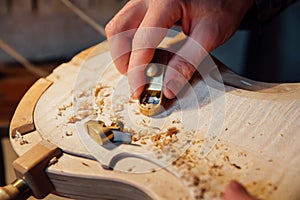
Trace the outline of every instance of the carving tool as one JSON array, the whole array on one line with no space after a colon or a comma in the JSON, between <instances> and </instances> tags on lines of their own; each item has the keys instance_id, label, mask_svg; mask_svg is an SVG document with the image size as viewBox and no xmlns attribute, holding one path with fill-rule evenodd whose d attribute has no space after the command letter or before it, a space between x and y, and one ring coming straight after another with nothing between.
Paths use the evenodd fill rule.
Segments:
<instances>
[{"instance_id":1,"label":"carving tool","mask_svg":"<svg viewBox=\"0 0 300 200\"><path fill-rule=\"evenodd\" d=\"M147 116L152 116L160 113L164 110L163 103L164 105L163 88L163 84L166 66L168 59L168 52L164 50L158 49L157 50L152 61L152 63L148 64L148 65L145 71L146 79L146 84L144 90L140 96L138 105L141 113Z\"/></svg>"},{"instance_id":2,"label":"carving tool","mask_svg":"<svg viewBox=\"0 0 300 200\"><path fill-rule=\"evenodd\" d=\"M86 131L91 137L92 139L98 143L98 144L103 145L110 143L110 142L115 143L123 143L128 144L132 142L132 137L130 133L124 132L121 130L120 125L116 123L111 125L112 126L106 126L104 122L99 120L90 120L86 122L85 121L84 127Z\"/></svg>"}]
</instances>

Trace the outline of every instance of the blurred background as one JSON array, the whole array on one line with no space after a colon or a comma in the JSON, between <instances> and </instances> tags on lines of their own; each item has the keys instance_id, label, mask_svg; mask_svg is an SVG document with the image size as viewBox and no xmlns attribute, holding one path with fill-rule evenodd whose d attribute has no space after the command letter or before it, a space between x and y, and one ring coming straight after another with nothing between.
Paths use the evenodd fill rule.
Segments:
<instances>
[{"instance_id":1,"label":"blurred background","mask_svg":"<svg viewBox=\"0 0 300 200\"><path fill-rule=\"evenodd\" d=\"M1 186L9 183L15 179L12 163L17 157L10 145L8 134L9 124L18 103L22 97L30 87L39 77L38 71L31 69L41 69L47 73L51 73L52 70L59 65L70 60L73 56L87 48L97 44L106 38L100 33L98 24L104 26L112 17L127 1L121 0L74 0L70 1L62 0L0 0L0 140L0 184ZM51 200L56 200L61 198L50 194L46 199Z\"/></svg>"},{"instance_id":2,"label":"blurred background","mask_svg":"<svg viewBox=\"0 0 300 200\"><path fill-rule=\"evenodd\" d=\"M18 103L24 94L39 77L36 73L28 68L36 67L49 73L60 64L68 61L79 52L104 40L104 36L101 29L127 1L122 0L9 0L0 0L0 134L1 138L0 149L0 185L11 182L14 178L11 163L16 157L10 146L8 136L8 129L11 118ZM248 30L239 30L228 42L211 53L218 58L234 71L239 74L255 80L270 82L300 82L300 2L297 2L283 11L268 23L256 29Z\"/></svg>"}]
</instances>

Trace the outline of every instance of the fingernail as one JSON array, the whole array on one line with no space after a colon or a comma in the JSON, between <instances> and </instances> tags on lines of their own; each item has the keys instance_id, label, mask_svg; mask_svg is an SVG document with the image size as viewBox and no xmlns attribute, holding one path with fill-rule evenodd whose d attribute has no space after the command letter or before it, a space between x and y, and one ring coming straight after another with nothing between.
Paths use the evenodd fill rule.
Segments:
<instances>
[{"instance_id":1,"label":"fingernail","mask_svg":"<svg viewBox=\"0 0 300 200\"><path fill-rule=\"evenodd\" d=\"M134 99L134 92L131 88L130 93L131 100L132 99Z\"/></svg>"},{"instance_id":2,"label":"fingernail","mask_svg":"<svg viewBox=\"0 0 300 200\"><path fill-rule=\"evenodd\" d=\"M137 92L133 90L130 91L131 95L131 99L136 100L138 99L137 94Z\"/></svg>"},{"instance_id":3,"label":"fingernail","mask_svg":"<svg viewBox=\"0 0 300 200\"><path fill-rule=\"evenodd\" d=\"M244 185L242 185L238 182L234 180L230 182L230 187L235 190L238 191L247 193L246 189L242 186Z\"/></svg>"},{"instance_id":4,"label":"fingernail","mask_svg":"<svg viewBox=\"0 0 300 200\"><path fill-rule=\"evenodd\" d=\"M177 94L178 94L182 87L182 85L178 81L173 79L173 80L168 81L166 84L166 90L165 94L167 98L175 98Z\"/></svg>"},{"instance_id":5,"label":"fingernail","mask_svg":"<svg viewBox=\"0 0 300 200\"><path fill-rule=\"evenodd\" d=\"M241 184L239 184L236 180L235 182L234 180L230 182L230 186L235 189L241 189L242 188Z\"/></svg>"}]
</instances>

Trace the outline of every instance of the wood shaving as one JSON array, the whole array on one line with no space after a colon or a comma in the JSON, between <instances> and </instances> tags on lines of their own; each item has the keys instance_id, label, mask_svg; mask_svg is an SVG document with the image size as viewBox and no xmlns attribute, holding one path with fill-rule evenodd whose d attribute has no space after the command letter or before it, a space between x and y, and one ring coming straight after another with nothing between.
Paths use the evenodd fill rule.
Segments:
<instances>
[{"instance_id":1,"label":"wood shaving","mask_svg":"<svg viewBox=\"0 0 300 200\"><path fill-rule=\"evenodd\" d=\"M72 116L68 119L67 123L74 123L81 120L82 119L77 116Z\"/></svg>"},{"instance_id":2,"label":"wood shaving","mask_svg":"<svg viewBox=\"0 0 300 200\"><path fill-rule=\"evenodd\" d=\"M108 86L103 86L102 84L98 84L95 90L94 96L97 97L102 90L107 88L111 88Z\"/></svg>"},{"instance_id":3,"label":"wood shaving","mask_svg":"<svg viewBox=\"0 0 300 200\"><path fill-rule=\"evenodd\" d=\"M73 102L68 103L70 104L64 105L62 107L58 108L58 111L63 111L67 109L68 108L69 108L73 106Z\"/></svg>"},{"instance_id":4,"label":"wood shaving","mask_svg":"<svg viewBox=\"0 0 300 200\"><path fill-rule=\"evenodd\" d=\"M73 132L71 131L65 131L65 135L68 136L72 136L73 134Z\"/></svg>"},{"instance_id":5,"label":"wood shaving","mask_svg":"<svg viewBox=\"0 0 300 200\"><path fill-rule=\"evenodd\" d=\"M176 119L171 122L174 124L180 124L181 122L181 120L177 119Z\"/></svg>"},{"instance_id":6,"label":"wood shaving","mask_svg":"<svg viewBox=\"0 0 300 200\"><path fill-rule=\"evenodd\" d=\"M16 131L15 135L14 136L15 141L19 142L20 146L21 145L29 144L29 143L22 135L19 131Z\"/></svg>"},{"instance_id":7,"label":"wood shaving","mask_svg":"<svg viewBox=\"0 0 300 200\"><path fill-rule=\"evenodd\" d=\"M204 141L203 138L194 138L197 132L193 130L186 131L182 126L181 120L177 118L171 120L167 126L162 129L158 127L151 126L151 121L142 115L136 122L142 128L136 129L128 126L124 120L122 112L130 104L136 104L137 102L127 98L119 97L114 97L114 102L111 100L114 88L110 86L99 84L94 90L84 91L76 97L79 112L75 115L68 118L67 123L74 123L88 116L93 115L102 120L107 124L115 125L122 121L122 131L131 133L133 143L138 144L156 153L158 159L164 159L166 155L170 156L173 160L172 165L167 167L173 173L177 175L192 192L195 199L221 199L225 186L234 178L241 178L246 177L248 172L252 169L257 173L263 173L265 169L260 166L251 167L249 155L242 151L238 151L233 154L228 146L219 142L215 145L211 154L203 159L199 158L199 150ZM250 181L245 183L246 187L256 194L260 194L259 198L264 198L277 189L277 185L272 182L267 184L261 180L257 180L252 182ZM58 109L58 116L63 117L66 111L74 105L70 103ZM84 99L92 95L94 104ZM132 110L136 118L141 113L137 110ZM184 145L192 145L183 153ZM65 136L72 136L73 132L65 132ZM212 136L211 141L215 141L215 136ZM132 172L132 167L127 170ZM184 139L180 136L185 135ZM228 127L223 130L227 131ZM156 172L154 168L152 172Z\"/></svg>"}]
</instances>

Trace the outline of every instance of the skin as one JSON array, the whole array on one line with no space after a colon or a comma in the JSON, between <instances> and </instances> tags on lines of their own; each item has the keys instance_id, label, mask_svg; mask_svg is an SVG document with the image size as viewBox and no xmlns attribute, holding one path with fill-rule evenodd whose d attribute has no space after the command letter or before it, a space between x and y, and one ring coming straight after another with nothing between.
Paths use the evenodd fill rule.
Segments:
<instances>
[{"instance_id":1,"label":"skin","mask_svg":"<svg viewBox=\"0 0 300 200\"><path fill-rule=\"evenodd\" d=\"M181 24L183 32L203 47L203 51L210 52L225 42L234 34L245 14L253 4L253 0L131 0L124 6L106 26L106 32L110 46L113 59L118 70L123 74L127 75L131 90L132 98L137 99L143 91L145 80L144 70L153 57L155 48L165 36L166 32L162 31L154 34L152 31L142 31L146 27L153 27L170 28L175 24ZM195 67L199 65L206 53L195 51L190 53L189 58L193 60L192 64L180 57L175 55L169 62L165 75L163 92L165 97L170 99L174 98L184 85L191 77L195 71ZM132 30L131 32L115 40L113 36L128 30ZM190 50L189 41L182 47L181 51ZM120 57L119 47L128 51Z\"/></svg>"},{"instance_id":2,"label":"skin","mask_svg":"<svg viewBox=\"0 0 300 200\"><path fill-rule=\"evenodd\" d=\"M223 198L225 200L257 200L257 199L250 195L247 191L241 184L236 181L232 180L228 185L225 190Z\"/></svg>"},{"instance_id":3,"label":"skin","mask_svg":"<svg viewBox=\"0 0 300 200\"><path fill-rule=\"evenodd\" d=\"M131 95L133 99L138 99L142 92L146 81L144 72L147 65L152 60L155 49L166 35L166 31L161 29L158 31L147 27L158 27L167 29L171 28L174 24L181 25L183 31L189 38L179 51L184 52L189 52L189 62L185 59L175 54L169 61L165 74L163 89L164 96L170 99L175 98L182 88L192 76L196 68L207 54L228 40L237 30L244 16L253 4L253 0L131 0L121 9L107 25L105 29L107 35L111 53L116 67L120 73L127 75L131 91ZM256 200L246 190L242 185L233 180L227 187L224 193L224 200ZM194 50L192 42L197 42L202 48Z\"/></svg>"}]
</instances>

